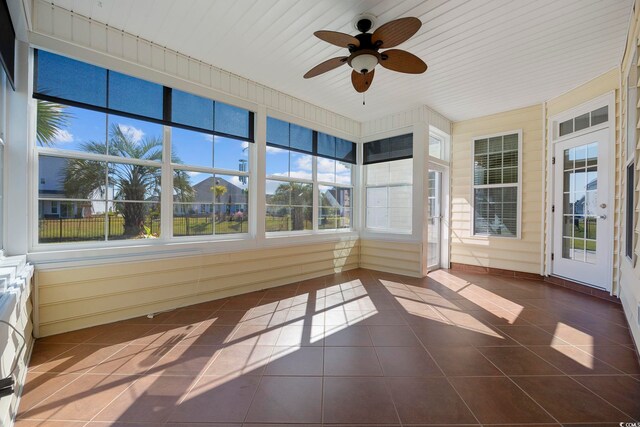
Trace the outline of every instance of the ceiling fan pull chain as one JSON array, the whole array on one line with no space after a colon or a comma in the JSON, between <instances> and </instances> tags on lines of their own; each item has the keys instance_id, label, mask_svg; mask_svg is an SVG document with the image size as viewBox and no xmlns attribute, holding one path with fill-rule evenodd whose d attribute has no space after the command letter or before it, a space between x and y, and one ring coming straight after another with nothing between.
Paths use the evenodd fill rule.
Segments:
<instances>
[{"instance_id":1,"label":"ceiling fan pull chain","mask_svg":"<svg viewBox=\"0 0 640 427\"><path fill-rule=\"evenodd\" d=\"M365 104L365 93L363 93L363 107Z\"/></svg>"}]
</instances>

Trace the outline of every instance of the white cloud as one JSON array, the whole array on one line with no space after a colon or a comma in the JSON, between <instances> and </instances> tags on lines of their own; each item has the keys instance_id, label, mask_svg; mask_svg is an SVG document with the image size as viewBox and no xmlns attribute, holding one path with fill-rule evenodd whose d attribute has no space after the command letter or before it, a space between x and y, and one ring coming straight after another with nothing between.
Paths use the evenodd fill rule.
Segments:
<instances>
[{"instance_id":1,"label":"white cloud","mask_svg":"<svg viewBox=\"0 0 640 427\"><path fill-rule=\"evenodd\" d=\"M68 131L63 129L58 129L55 133L54 138L54 142L57 143L68 143L73 142L74 138L72 134Z\"/></svg>"},{"instance_id":2,"label":"white cloud","mask_svg":"<svg viewBox=\"0 0 640 427\"><path fill-rule=\"evenodd\" d=\"M247 149L249 146L249 142L245 141L243 141L242 144L242 149Z\"/></svg>"},{"instance_id":3,"label":"white cloud","mask_svg":"<svg viewBox=\"0 0 640 427\"><path fill-rule=\"evenodd\" d=\"M272 154L284 154L289 153L285 150L283 150L275 147L269 146L266 147L266 152Z\"/></svg>"},{"instance_id":4,"label":"white cloud","mask_svg":"<svg viewBox=\"0 0 640 427\"><path fill-rule=\"evenodd\" d=\"M312 167L312 156L301 156L296 158L295 164L297 168L308 171L311 171Z\"/></svg>"},{"instance_id":5,"label":"white cloud","mask_svg":"<svg viewBox=\"0 0 640 427\"><path fill-rule=\"evenodd\" d=\"M141 141L145 134L142 130L133 126L123 124L119 124L118 126L120 130L126 137L131 139L135 143Z\"/></svg>"},{"instance_id":6,"label":"white cloud","mask_svg":"<svg viewBox=\"0 0 640 427\"><path fill-rule=\"evenodd\" d=\"M313 178L312 177L311 172L303 171L291 171L290 173L290 177L292 178L305 179L309 180Z\"/></svg>"},{"instance_id":7,"label":"white cloud","mask_svg":"<svg viewBox=\"0 0 640 427\"><path fill-rule=\"evenodd\" d=\"M214 140L214 136L210 134L203 134L205 140L206 140L210 142Z\"/></svg>"},{"instance_id":8,"label":"white cloud","mask_svg":"<svg viewBox=\"0 0 640 427\"><path fill-rule=\"evenodd\" d=\"M317 175L318 177L318 181L325 182L334 182L335 178L335 175L332 173L318 173Z\"/></svg>"},{"instance_id":9,"label":"white cloud","mask_svg":"<svg viewBox=\"0 0 640 427\"><path fill-rule=\"evenodd\" d=\"M333 173L335 170L336 165L336 161L334 160L318 157L317 166L319 174L320 172L324 172Z\"/></svg>"},{"instance_id":10,"label":"white cloud","mask_svg":"<svg viewBox=\"0 0 640 427\"><path fill-rule=\"evenodd\" d=\"M240 188L245 189L247 188L247 184L246 184L242 182L241 181L239 176L233 176L229 181L234 185Z\"/></svg>"}]
</instances>

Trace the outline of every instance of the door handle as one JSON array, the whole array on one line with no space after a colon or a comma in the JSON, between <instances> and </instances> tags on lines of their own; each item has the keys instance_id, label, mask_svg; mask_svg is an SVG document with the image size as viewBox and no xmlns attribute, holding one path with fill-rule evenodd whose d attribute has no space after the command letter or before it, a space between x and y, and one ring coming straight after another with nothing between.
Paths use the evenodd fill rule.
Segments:
<instances>
[{"instance_id":1,"label":"door handle","mask_svg":"<svg viewBox=\"0 0 640 427\"><path fill-rule=\"evenodd\" d=\"M603 219L603 220L607 218L607 215L599 215L598 218Z\"/></svg>"}]
</instances>

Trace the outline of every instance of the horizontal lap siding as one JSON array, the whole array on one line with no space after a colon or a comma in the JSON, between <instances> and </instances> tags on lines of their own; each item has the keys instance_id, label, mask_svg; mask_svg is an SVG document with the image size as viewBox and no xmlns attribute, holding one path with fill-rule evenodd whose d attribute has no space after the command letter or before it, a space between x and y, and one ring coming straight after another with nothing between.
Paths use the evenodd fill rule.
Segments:
<instances>
[{"instance_id":1,"label":"horizontal lap siding","mask_svg":"<svg viewBox=\"0 0 640 427\"><path fill-rule=\"evenodd\" d=\"M628 259L625 254L626 232L625 203L617 202L616 212L621 218L615 223L620 225L620 233L615 233L621 242L615 246L620 249L617 254L620 259L615 265L619 266L619 293L630 329L635 340L636 346L640 350L640 285L640 263L637 259L640 254L640 200L639 182L640 172L640 159L638 155L640 131L639 122L630 125L636 127L636 138L634 142L635 152L631 153L635 159L635 187L634 200L635 216L634 220L635 240L634 252L636 257L632 260ZM621 99L618 110L622 117L622 126L619 130L620 149L616 150L620 157L617 161L616 173L618 178L615 183L620 184L620 188L616 193L619 199L626 197L626 164L627 155L626 151L627 143L627 90L628 70L639 65L631 63L634 52L636 48L640 57L640 50L637 46L640 35L640 5L636 1L636 13L632 20L622 67L623 72L621 93L616 99ZM638 90L636 81L630 90Z\"/></svg>"},{"instance_id":2,"label":"horizontal lap siding","mask_svg":"<svg viewBox=\"0 0 640 427\"><path fill-rule=\"evenodd\" d=\"M112 264L76 268L44 269L37 271L39 322L40 337L115 321L280 285L351 269L359 267L359 245L357 240L348 241L281 248L273 248L233 253L190 256L176 259Z\"/></svg>"},{"instance_id":3,"label":"horizontal lap siding","mask_svg":"<svg viewBox=\"0 0 640 427\"><path fill-rule=\"evenodd\" d=\"M489 116L460 122L453 123L452 150L451 226L451 262L534 273L540 273L540 259L542 231L542 181L544 177L542 166L543 147L542 122L542 106L534 106ZM522 130L522 190L521 239L476 237L471 235L472 189L472 139L475 137L516 130Z\"/></svg>"},{"instance_id":4,"label":"horizontal lap siding","mask_svg":"<svg viewBox=\"0 0 640 427\"><path fill-rule=\"evenodd\" d=\"M421 266L422 244L414 242L395 242L375 240L360 240L360 267L375 270L417 277L421 277Z\"/></svg>"}]
</instances>

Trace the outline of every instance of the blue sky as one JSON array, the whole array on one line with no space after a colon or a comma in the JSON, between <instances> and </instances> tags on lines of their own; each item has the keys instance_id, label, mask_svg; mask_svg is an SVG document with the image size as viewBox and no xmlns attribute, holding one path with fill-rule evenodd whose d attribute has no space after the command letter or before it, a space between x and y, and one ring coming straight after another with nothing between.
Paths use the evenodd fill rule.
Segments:
<instances>
[{"instance_id":1,"label":"blue sky","mask_svg":"<svg viewBox=\"0 0 640 427\"><path fill-rule=\"evenodd\" d=\"M111 115L108 116L108 125L106 114L67 106L66 110L71 116L68 126L60 130L53 147L77 151L82 151L82 143L90 141L104 141L106 137L106 128L115 124L135 142L151 137L162 137L163 125ZM248 160L248 142L240 141L177 128L172 129L172 152L186 166L212 167L233 170L240 170L240 160ZM267 147L267 176L286 176L294 178L311 179L313 156L284 150L273 147ZM350 165L328 159L318 158L318 177L320 181L350 184ZM212 175L194 172L190 174L192 184L196 184ZM246 189L246 185L236 178L227 177L237 185Z\"/></svg>"}]
</instances>

